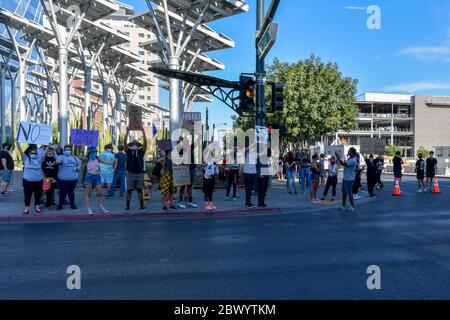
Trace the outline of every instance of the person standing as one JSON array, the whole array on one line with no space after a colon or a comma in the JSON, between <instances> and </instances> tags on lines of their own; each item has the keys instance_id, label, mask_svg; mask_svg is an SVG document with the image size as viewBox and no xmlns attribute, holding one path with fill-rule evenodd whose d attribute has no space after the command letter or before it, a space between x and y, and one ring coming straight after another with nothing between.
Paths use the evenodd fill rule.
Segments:
<instances>
[{"instance_id":1,"label":"person standing","mask_svg":"<svg viewBox=\"0 0 450 320\"><path fill-rule=\"evenodd\" d=\"M179 200L178 207L179 209L194 208L198 208L198 204L194 203L192 190L195 180L196 170L197 166L193 163L195 162L194 158L194 144L190 145L186 140L181 137L180 138L178 143L187 143L185 146L186 149L190 149L191 155L191 163L189 164L190 180L190 185L181 186L179 190ZM183 148L178 152L181 159L184 154L183 152L184 148ZM187 197L187 205L184 203Z\"/></svg>"},{"instance_id":2,"label":"person standing","mask_svg":"<svg viewBox=\"0 0 450 320\"><path fill-rule=\"evenodd\" d=\"M380 155L379 155L375 161L377 166L377 189L379 190L384 189L384 184L382 183L382 179L381 179L384 168L385 161L384 160L384 156Z\"/></svg>"},{"instance_id":3,"label":"person standing","mask_svg":"<svg viewBox=\"0 0 450 320\"><path fill-rule=\"evenodd\" d=\"M12 145L8 143L2 143L2 149L0 152L0 179L1 177L0 194L3 195L7 195L7 190L12 178L12 174L14 170L14 162L12 157L10 153L12 149Z\"/></svg>"},{"instance_id":4,"label":"person standing","mask_svg":"<svg viewBox=\"0 0 450 320\"><path fill-rule=\"evenodd\" d=\"M21 155L24 166L23 177L23 181L24 197L25 207L23 213L24 215L28 215L30 212L31 199L34 194L35 206L35 211L38 215L42 212L40 206L41 199L43 191L42 189L43 181L42 165L43 157L38 156L37 148L33 147L27 149L24 153L19 142L16 143L17 148Z\"/></svg>"},{"instance_id":5,"label":"person standing","mask_svg":"<svg viewBox=\"0 0 450 320\"><path fill-rule=\"evenodd\" d=\"M256 182L257 176L256 155L251 152L248 147L245 152L244 176L245 192L245 204L247 208L251 209L256 207L252 202L252 193Z\"/></svg>"},{"instance_id":6,"label":"person standing","mask_svg":"<svg viewBox=\"0 0 450 320\"><path fill-rule=\"evenodd\" d=\"M324 154L320 154L320 159L318 163L320 171L320 187L325 187L326 179L326 173L328 164L326 158Z\"/></svg>"},{"instance_id":7,"label":"person standing","mask_svg":"<svg viewBox=\"0 0 450 320\"><path fill-rule=\"evenodd\" d=\"M44 175L44 179L49 183L50 187L49 189L45 191L46 201L45 206L45 210L49 210L54 202L54 192L56 188L56 183L58 175L58 166L56 162L56 154L54 149L51 146L47 151L44 159L42 163L42 170Z\"/></svg>"},{"instance_id":8,"label":"person standing","mask_svg":"<svg viewBox=\"0 0 450 320\"><path fill-rule=\"evenodd\" d=\"M404 162L401 156L401 152L399 151L397 151L395 156L393 159L393 165L394 177L400 181L398 182L401 182L403 174L402 171L402 167L404 164Z\"/></svg>"},{"instance_id":9,"label":"person standing","mask_svg":"<svg viewBox=\"0 0 450 320\"><path fill-rule=\"evenodd\" d=\"M168 211L167 203L170 205L170 209L177 210L174 200L174 194L175 190L173 178L173 163L171 157L171 151L166 151L165 156L159 160L163 167L163 172L161 180L161 194L163 205L163 210Z\"/></svg>"},{"instance_id":10,"label":"person standing","mask_svg":"<svg viewBox=\"0 0 450 320\"><path fill-rule=\"evenodd\" d=\"M215 185L216 177L218 173L218 168L215 162L210 161L204 166L204 170L203 189L205 200L205 210L210 211L216 210L217 208L214 204L213 200L213 196Z\"/></svg>"},{"instance_id":11,"label":"person standing","mask_svg":"<svg viewBox=\"0 0 450 320\"><path fill-rule=\"evenodd\" d=\"M143 145L136 140L135 140L129 144L125 144L125 152L127 156L126 168L127 170L127 185L126 206L125 211L131 211L130 207L132 192L136 190L140 204L140 210L143 211L146 209L144 205L144 197L143 193L144 185L144 157L147 150L147 140L145 130L142 130L143 135L144 143ZM125 143L128 139L130 130L128 128L125 137Z\"/></svg>"},{"instance_id":12,"label":"person standing","mask_svg":"<svg viewBox=\"0 0 450 320\"><path fill-rule=\"evenodd\" d=\"M278 161L277 168L278 181L281 182L283 181L284 172L283 168L284 160L283 162L283 157L280 157Z\"/></svg>"},{"instance_id":13,"label":"person standing","mask_svg":"<svg viewBox=\"0 0 450 320\"><path fill-rule=\"evenodd\" d=\"M320 161L319 155L315 154L312 156L311 169L311 180L312 184L311 193L311 201L312 203L316 203L320 202L317 197L317 191L319 186L320 180L320 165L319 161Z\"/></svg>"},{"instance_id":14,"label":"person standing","mask_svg":"<svg viewBox=\"0 0 450 320\"><path fill-rule=\"evenodd\" d=\"M369 157L365 159L367 171L366 173L367 175L367 181L369 197L375 197L375 195L374 191L377 179L377 174L378 170L377 165L374 159L374 155L370 155Z\"/></svg>"},{"instance_id":15,"label":"person standing","mask_svg":"<svg viewBox=\"0 0 450 320\"><path fill-rule=\"evenodd\" d=\"M296 175L296 165L294 156L292 152L289 152L287 156L285 165L286 167L286 181L287 179L286 186L288 194L293 194L292 191L297 195L297 191L295 183ZM293 190L291 191L290 185L292 180L292 188Z\"/></svg>"},{"instance_id":16,"label":"person standing","mask_svg":"<svg viewBox=\"0 0 450 320\"><path fill-rule=\"evenodd\" d=\"M343 177L342 190L343 196L341 210L348 210L351 212L355 212L355 206L353 196L353 185L355 181L356 175L356 171L358 163L356 157L357 152L355 148L350 148L348 152L348 159L345 161L341 159L339 154L340 153L336 152L336 156L340 165L344 167L344 173ZM351 206L347 208L346 201L348 196Z\"/></svg>"},{"instance_id":17,"label":"person standing","mask_svg":"<svg viewBox=\"0 0 450 320\"><path fill-rule=\"evenodd\" d=\"M107 190L111 190L114 177L114 168L116 165L116 160L113 151L113 147L111 143L105 146L104 150L98 157L99 161L101 182L103 185L107 185Z\"/></svg>"},{"instance_id":18,"label":"person standing","mask_svg":"<svg viewBox=\"0 0 450 320\"><path fill-rule=\"evenodd\" d=\"M226 194L226 201L230 201L230 196L231 190L233 187L233 195L232 199L233 201L237 201L237 185L239 177L240 170L240 166L237 162L237 148L235 148L234 151L234 158L232 162L228 163L228 180Z\"/></svg>"},{"instance_id":19,"label":"person standing","mask_svg":"<svg viewBox=\"0 0 450 320\"><path fill-rule=\"evenodd\" d=\"M354 179L352 194L353 192L353 198L354 200L358 200L362 198L359 194L360 189L362 189L361 179L363 170L362 171L361 164L361 155L358 153L356 153L355 158L357 162L357 164L355 174L355 181Z\"/></svg>"},{"instance_id":20,"label":"person standing","mask_svg":"<svg viewBox=\"0 0 450 320\"><path fill-rule=\"evenodd\" d=\"M69 144L63 148L63 154L56 157L56 162L58 166L58 177L57 182L59 189L59 204L56 210L63 210L64 201L68 195L69 198L70 208L74 210L78 209L75 203L75 191L79 178L81 166L81 160L72 154L72 148Z\"/></svg>"},{"instance_id":21,"label":"person standing","mask_svg":"<svg viewBox=\"0 0 450 320\"><path fill-rule=\"evenodd\" d=\"M325 201L328 195L330 188L332 188L332 195L331 202L334 202L337 195L336 189L337 189L338 176L338 172L339 168L336 162L335 156L331 157L329 161L327 182L326 183L325 189L323 195L322 201Z\"/></svg>"},{"instance_id":22,"label":"person standing","mask_svg":"<svg viewBox=\"0 0 450 320\"><path fill-rule=\"evenodd\" d=\"M124 146L119 144L118 148L118 152L114 156L115 160L114 161L114 175L111 187L108 192L107 198L111 198L115 196L117 182L120 182L120 186L119 197L123 199L126 189L126 174L127 176L126 170L127 156L124 150Z\"/></svg>"},{"instance_id":23,"label":"person standing","mask_svg":"<svg viewBox=\"0 0 450 320\"><path fill-rule=\"evenodd\" d=\"M435 157L435 154L432 150L429 154L429 158L427 158L426 163L426 171L427 185L429 189L429 192L432 192L433 188L433 183L436 176L437 170L438 161Z\"/></svg>"},{"instance_id":24,"label":"person standing","mask_svg":"<svg viewBox=\"0 0 450 320\"><path fill-rule=\"evenodd\" d=\"M307 190L311 190L311 184L312 186L311 179L311 162L308 156L309 155L304 154L303 157L301 164L300 173L300 183L303 194L307 194L306 193Z\"/></svg>"},{"instance_id":25,"label":"person standing","mask_svg":"<svg viewBox=\"0 0 450 320\"><path fill-rule=\"evenodd\" d=\"M426 161L423 159L423 155L424 154L420 153L418 155L418 159L415 166L415 169L418 182L419 190L418 188L417 193L425 193L427 192L427 188L424 180L425 178Z\"/></svg>"}]
</instances>

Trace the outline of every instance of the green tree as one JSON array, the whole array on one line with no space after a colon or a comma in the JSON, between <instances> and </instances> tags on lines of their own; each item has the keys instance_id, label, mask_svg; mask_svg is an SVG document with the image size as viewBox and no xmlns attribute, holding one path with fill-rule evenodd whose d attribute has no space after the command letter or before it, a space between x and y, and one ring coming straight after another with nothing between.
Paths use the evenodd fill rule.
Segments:
<instances>
[{"instance_id":1,"label":"green tree","mask_svg":"<svg viewBox=\"0 0 450 320\"><path fill-rule=\"evenodd\" d=\"M356 123L358 111L356 106L357 80L342 75L337 64L323 62L320 58L313 55L307 59L294 63L285 63L277 59L267 68L268 81L279 82L285 82L285 107L283 111L269 114L267 116L267 122L276 125L284 124L287 130L286 134L281 140L281 148L285 149L291 143L297 150L308 147L315 139L325 135L333 134L339 130L349 131L353 129ZM243 129L254 126L254 119L235 117L234 125ZM270 88L267 88L266 101L270 104Z\"/></svg>"},{"instance_id":2,"label":"green tree","mask_svg":"<svg viewBox=\"0 0 450 320\"><path fill-rule=\"evenodd\" d=\"M418 149L417 154L421 154L425 157L427 157L429 154L430 152L431 151L422 146L421 145Z\"/></svg>"},{"instance_id":3,"label":"green tree","mask_svg":"<svg viewBox=\"0 0 450 320\"><path fill-rule=\"evenodd\" d=\"M401 147L397 146L387 146L386 149L386 155L391 157L395 156L398 151L400 151L403 155L403 149Z\"/></svg>"}]
</instances>

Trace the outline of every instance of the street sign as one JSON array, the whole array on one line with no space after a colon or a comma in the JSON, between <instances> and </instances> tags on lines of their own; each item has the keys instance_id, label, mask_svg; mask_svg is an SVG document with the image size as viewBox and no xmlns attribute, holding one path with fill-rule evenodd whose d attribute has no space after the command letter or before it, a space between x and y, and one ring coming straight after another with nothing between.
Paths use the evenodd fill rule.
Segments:
<instances>
[{"instance_id":1,"label":"street sign","mask_svg":"<svg viewBox=\"0 0 450 320\"><path fill-rule=\"evenodd\" d=\"M267 28L262 35L257 45L258 53L258 55L260 59L264 59L270 51L273 46L275 43L277 38L278 28L278 24L272 23L270 23Z\"/></svg>"}]
</instances>

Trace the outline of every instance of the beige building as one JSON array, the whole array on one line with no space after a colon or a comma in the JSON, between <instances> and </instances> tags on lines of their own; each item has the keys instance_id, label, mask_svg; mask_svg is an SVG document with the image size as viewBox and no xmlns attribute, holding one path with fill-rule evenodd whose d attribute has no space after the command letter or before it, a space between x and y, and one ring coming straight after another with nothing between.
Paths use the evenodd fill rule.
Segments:
<instances>
[{"instance_id":1,"label":"beige building","mask_svg":"<svg viewBox=\"0 0 450 320\"><path fill-rule=\"evenodd\" d=\"M356 128L350 132L338 132L337 135L341 142L345 144L358 145L361 137L379 137L386 140L386 145L399 146L405 150L405 156L410 157L415 157L418 149L422 146L430 150L436 150L437 147L450 145L450 97L435 97L387 94L378 94L368 93L363 95L362 99L357 101L359 112L358 120ZM325 144L331 144L336 138L331 136L326 138Z\"/></svg>"}]
</instances>

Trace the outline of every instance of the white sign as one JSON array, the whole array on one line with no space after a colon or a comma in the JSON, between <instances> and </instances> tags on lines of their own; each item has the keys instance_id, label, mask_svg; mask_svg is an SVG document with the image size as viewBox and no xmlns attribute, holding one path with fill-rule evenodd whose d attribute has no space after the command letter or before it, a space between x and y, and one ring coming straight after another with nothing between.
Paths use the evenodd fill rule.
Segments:
<instances>
[{"instance_id":1,"label":"white sign","mask_svg":"<svg viewBox=\"0 0 450 320\"><path fill-rule=\"evenodd\" d=\"M17 141L23 143L42 145L49 145L51 141L52 137L52 125L48 125L36 123L28 122L20 122L18 131L17 136Z\"/></svg>"},{"instance_id":2,"label":"white sign","mask_svg":"<svg viewBox=\"0 0 450 320\"><path fill-rule=\"evenodd\" d=\"M268 128L260 126L256 126L256 141L259 141L259 143L266 144L268 144L269 136L269 132Z\"/></svg>"}]
</instances>

